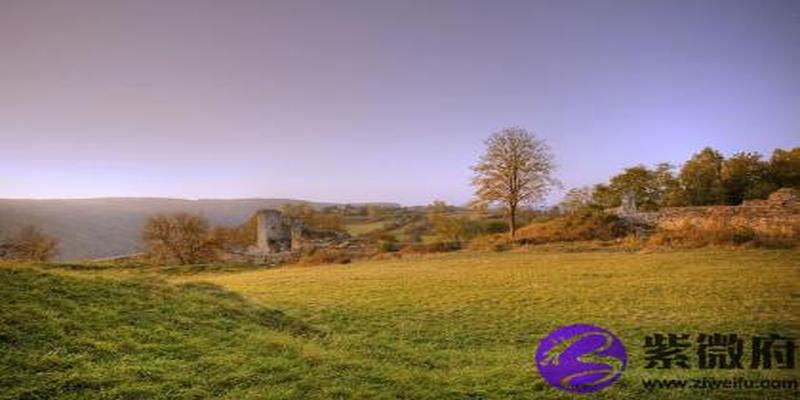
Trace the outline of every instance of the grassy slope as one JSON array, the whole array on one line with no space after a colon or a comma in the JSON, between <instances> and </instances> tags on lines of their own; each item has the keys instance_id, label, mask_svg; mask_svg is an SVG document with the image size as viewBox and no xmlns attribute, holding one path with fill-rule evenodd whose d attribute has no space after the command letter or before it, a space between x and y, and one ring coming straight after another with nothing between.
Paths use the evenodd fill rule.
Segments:
<instances>
[{"instance_id":1,"label":"grassy slope","mask_svg":"<svg viewBox=\"0 0 800 400\"><path fill-rule=\"evenodd\" d=\"M594 398L736 398L736 392L643 391L640 378L702 376L741 376L717 371L660 372L643 369L641 347L644 335L656 332L727 332L747 334L780 333L800 336L800 254L796 251L754 251L699 250L669 253L461 253L423 258L358 263L350 265L264 270L240 273L160 274L120 271L74 272L62 270L0 269L0 287L5 303L0 310L0 393L40 395L45 398L60 392L64 398L100 393L110 398L185 398L215 395L230 398L572 398L542 383L531 361L539 338L556 327L577 322L596 323L617 333L629 349L631 362L621 382ZM750 392L750 398L786 397L787 392ZM781 377L777 372L757 372L750 377Z\"/></svg>"},{"instance_id":2,"label":"grassy slope","mask_svg":"<svg viewBox=\"0 0 800 400\"><path fill-rule=\"evenodd\" d=\"M294 382L284 393L300 394L309 366L301 361L302 338L320 335L317 330L277 311L250 304L236 294L205 283L171 285L151 279L107 279L96 277L77 277L25 268L0 268L0 292L3 302L0 312L0 398L203 398L223 394L235 394L240 387L249 387L255 376L260 386Z\"/></svg>"}]
</instances>

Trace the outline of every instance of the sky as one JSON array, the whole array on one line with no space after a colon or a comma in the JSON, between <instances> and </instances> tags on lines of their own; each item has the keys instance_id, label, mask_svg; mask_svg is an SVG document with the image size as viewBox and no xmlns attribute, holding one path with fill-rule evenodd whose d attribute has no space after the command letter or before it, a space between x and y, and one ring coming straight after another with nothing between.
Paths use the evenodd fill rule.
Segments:
<instances>
[{"instance_id":1,"label":"sky","mask_svg":"<svg viewBox=\"0 0 800 400\"><path fill-rule=\"evenodd\" d=\"M270 197L342 202L386 201L424 205L438 198L459 205L471 199L470 168L481 154L485 137L507 126L523 126L548 142L556 155L557 176L566 188L603 182L626 166L663 162L680 163L707 145L728 154L744 150L770 154L773 149L800 146L800 0L648 1L338 1L74 0L68 1L0 0L0 198L73 198L119 196L201 198Z\"/></svg>"}]
</instances>

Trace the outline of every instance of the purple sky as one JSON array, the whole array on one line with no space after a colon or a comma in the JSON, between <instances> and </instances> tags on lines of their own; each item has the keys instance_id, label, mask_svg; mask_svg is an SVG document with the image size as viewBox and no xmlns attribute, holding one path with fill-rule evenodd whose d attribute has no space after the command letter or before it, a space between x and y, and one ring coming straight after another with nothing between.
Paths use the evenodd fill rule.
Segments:
<instances>
[{"instance_id":1,"label":"purple sky","mask_svg":"<svg viewBox=\"0 0 800 400\"><path fill-rule=\"evenodd\" d=\"M502 127L516 125L531 129L552 144L559 166L557 176L568 186L597 183L633 163L680 162L707 144L723 151L753 150L768 154L774 148L800 146L800 1L476 1L281 1L69 1L1 0L0 5L0 197L162 196L191 198L288 197L324 201L394 201L416 205L439 199L461 204L470 198L469 169L481 152L483 138Z\"/></svg>"}]
</instances>

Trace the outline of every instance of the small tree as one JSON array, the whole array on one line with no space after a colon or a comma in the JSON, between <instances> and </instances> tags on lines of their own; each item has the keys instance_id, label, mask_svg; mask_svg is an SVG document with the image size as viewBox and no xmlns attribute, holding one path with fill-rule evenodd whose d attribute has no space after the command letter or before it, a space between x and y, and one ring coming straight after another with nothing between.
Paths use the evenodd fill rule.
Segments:
<instances>
[{"instance_id":1,"label":"small tree","mask_svg":"<svg viewBox=\"0 0 800 400\"><path fill-rule=\"evenodd\" d=\"M215 248L228 252L238 252L243 251L256 242L256 236L255 229L251 230L249 222L237 227L230 227L222 226L214 227L210 232L211 239Z\"/></svg>"},{"instance_id":2,"label":"small tree","mask_svg":"<svg viewBox=\"0 0 800 400\"><path fill-rule=\"evenodd\" d=\"M604 208L620 206L624 193L633 193L637 207L644 210L654 210L669 205L679 205L680 189L679 182L672 172L673 166L668 163L660 163L653 169L640 165L626 168L620 173L611 178L608 185L596 185L592 194L593 201Z\"/></svg>"},{"instance_id":3,"label":"small tree","mask_svg":"<svg viewBox=\"0 0 800 400\"><path fill-rule=\"evenodd\" d=\"M337 231L344 231L345 220L344 217L336 207L328 207L322 211L317 211L311 204L304 202L298 203L287 203L282 208L282 212L287 216L294 219L300 220L308 226L315 229Z\"/></svg>"},{"instance_id":4,"label":"small tree","mask_svg":"<svg viewBox=\"0 0 800 400\"><path fill-rule=\"evenodd\" d=\"M573 213L589 207L593 204L593 191L591 187L580 187L569 189L558 206L559 211L565 213Z\"/></svg>"},{"instance_id":5,"label":"small tree","mask_svg":"<svg viewBox=\"0 0 800 400\"><path fill-rule=\"evenodd\" d=\"M432 221L433 231L439 239L448 242L463 242L481 234L481 228L479 224L466 216L458 216L436 215Z\"/></svg>"},{"instance_id":6,"label":"small tree","mask_svg":"<svg viewBox=\"0 0 800 400\"><path fill-rule=\"evenodd\" d=\"M281 211L287 216L291 218L298 219L308 223L316 216L317 210L310 204L306 202L300 202L296 203L286 203L281 207Z\"/></svg>"},{"instance_id":7,"label":"small tree","mask_svg":"<svg viewBox=\"0 0 800 400\"><path fill-rule=\"evenodd\" d=\"M57 255L59 244L58 240L44 233L38 229L32 226L27 226L16 235L0 242L0 257L19 260L46 261L51 259Z\"/></svg>"},{"instance_id":8,"label":"small tree","mask_svg":"<svg viewBox=\"0 0 800 400\"><path fill-rule=\"evenodd\" d=\"M439 214L444 214L451 210L451 207L444 201L440 200L436 200L427 206L429 214L429 217Z\"/></svg>"},{"instance_id":9,"label":"small tree","mask_svg":"<svg viewBox=\"0 0 800 400\"><path fill-rule=\"evenodd\" d=\"M518 207L522 204L533 204L541 201L556 182L551 175L554 168L552 152L545 142L526 130L518 127L504 129L491 135L485 142L487 151L480 159L477 165L473 166L474 176L472 183L476 190L476 204L502 204L505 209L508 220L510 237L513 239L517 229L516 222Z\"/></svg>"},{"instance_id":10,"label":"small tree","mask_svg":"<svg viewBox=\"0 0 800 400\"><path fill-rule=\"evenodd\" d=\"M449 206L445 201L437 200L428 206L428 220L431 226L432 230L440 240L451 242L462 242L480 234L480 225L466 216L447 215L453 208Z\"/></svg>"},{"instance_id":11,"label":"small tree","mask_svg":"<svg viewBox=\"0 0 800 400\"><path fill-rule=\"evenodd\" d=\"M179 264L190 264L211 261L214 257L216 247L212 236L209 231L209 225L206 219L200 216L186 213L175 213L167 215L157 215L148 219L143 230L143 239L148 249L148 253L155 259L161 262L175 262Z\"/></svg>"},{"instance_id":12,"label":"small tree","mask_svg":"<svg viewBox=\"0 0 800 400\"><path fill-rule=\"evenodd\" d=\"M332 231L345 231L345 220L343 216L339 214L329 213L318 213L313 218L310 223L311 226L318 229Z\"/></svg>"}]
</instances>

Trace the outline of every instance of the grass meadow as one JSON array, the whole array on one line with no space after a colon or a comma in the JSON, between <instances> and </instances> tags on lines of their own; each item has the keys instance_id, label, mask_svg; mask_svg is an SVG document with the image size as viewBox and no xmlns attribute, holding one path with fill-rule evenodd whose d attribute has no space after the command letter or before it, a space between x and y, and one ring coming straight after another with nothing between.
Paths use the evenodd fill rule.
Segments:
<instances>
[{"instance_id":1,"label":"grass meadow","mask_svg":"<svg viewBox=\"0 0 800 400\"><path fill-rule=\"evenodd\" d=\"M644 368L644 336L656 333L737 333L742 335L781 334L800 338L800 252L796 250L705 249L655 252L569 251L541 248L498 253L462 252L336 265L260 269L226 266L156 268L82 264L3 265L0 270L0 399L87 398L128 399L351 399L652 399L797 398L798 392L779 390L739 390L645 389L641 379L706 377L797 378L799 370L657 370ZM617 334L628 349L629 364L619 383L589 397L554 390L540 378L533 360L538 340L556 327L577 323L597 324Z\"/></svg>"}]
</instances>

